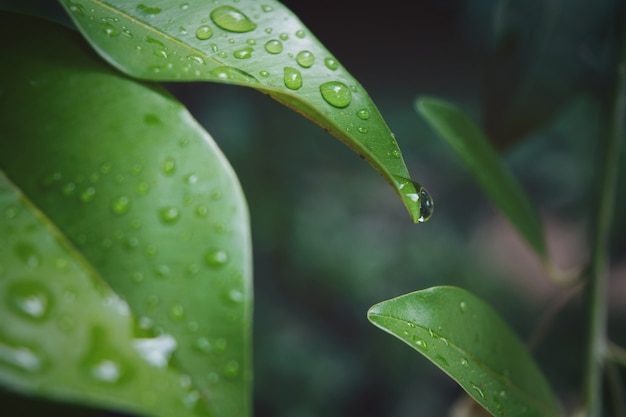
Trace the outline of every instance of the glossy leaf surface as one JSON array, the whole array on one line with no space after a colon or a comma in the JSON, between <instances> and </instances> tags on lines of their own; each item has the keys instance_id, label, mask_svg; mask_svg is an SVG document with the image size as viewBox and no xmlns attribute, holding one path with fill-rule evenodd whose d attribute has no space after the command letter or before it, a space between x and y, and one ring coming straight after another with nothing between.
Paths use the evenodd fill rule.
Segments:
<instances>
[{"instance_id":1,"label":"glossy leaf surface","mask_svg":"<svg viewBox=\"0 0 626 417\"><path fill-rule=\"evenodd\" d=\"M547 260L547 250L542 226L538 214L520 185L503 163L481 129L461 110L449 102L431 97L420 97L416 103L416 109L439 135L449 144L458 156L465 164L483 190L499 209L504 213L535 252L545 261Z\"/></svg>"},{"instance_id":2,"label":"glossy leaf surface","mask_svg":"<svg viewBox=\"0 0 626 417\"><path fill-rule=\"evenodd\" d=\"M415 223L425 221L432 211L432 201L420 185L412 182L396 140L379 111L363 87L317 39L292 12L275 0L262 1L248 0L233 1L189 0L185 1L155 0L143 2L130 2L122 0L60 0L72 19L97 51L114 66L137 78L162 81L207 81L228 83L254 88L268 95L318 124L348 146L375 168L397 191Z\"/></svg>"},{"instance_id":3,"label":"glossy leaf surface","mask_svg":"<svg viewBox=\"0 0 626 417\"><path fill-rule=\"evenodd\" d=\"M120 401L101 402L100 389L109 398L120 397L125 407L133 396L137 406L155 415L173 415L245 416L250 414L251 386L251 253L247 207L238 180L217 146L180 103L156 85L137 83L110 69L75 32L41 20L2 13L1 36L15 39L4 49L5 59L12 64L0 68L0 105L7 110L0 115L3 133L0 143L0 167L11 186L9 198L27 201L29 206L16 208L28 216L37 215L36 231L46 226L62 244L44 243L29 235L29 223L20 224L11 206L4 206L3 240L11 238L16 244L2 249L3 301L21 280L48 286L56 302L50 305L50 318L69 316L77 331L52 330L67 325L50 322L40 327L50 339L35 338L37 325L18 314L3 316L3 330L46 356L51 370L64 363L75 361L90 352L89 340L97 340L97 356L117 355L100 340L113 338L112 346L123 351L119 359L133 371L109 387L88 378L70 380L75 370L69 369L67 382L61 371L54 380L46 373L22 376L21 389L31 393L72 396L75 400L118 406ZM135 334L123 324L130 321L130 313L106 316L109 292L90 293L104 284L82 282L76 292L63 281L53 283L55 263L63 261L80 277L91 270L127 302L135 320L158 336L169 335L176 345L163 370L142 371L135 346L125 344ZM36 290L32 298L27 286L23 291L27 309L42 309ZM144 346L145 355L159 362L154 346ZM180 398L184 392L183 405L166 406L169 397ZM64 342L73 346L66 357L58 357ZM77 307L66 307L68 296ZM70 390L69 381L81 391ZM11 375L5 363L3 375ZM161 393L171 387L171 396ZM164 371L166 378L154 376ZM90 319L97 314L100 322Z\"/></svg>"},{"instance_id":4,"label":"glossy leaf surface","mask_svg":"<svg viewBox=\"0 0 626 417\"><path fill-rule=\"evenodd\" d=\"M474 295L458 287L442 286L411 293L377 304L368 311L368 318L373 324L403 341L426 357L451 377L473 398L495 416L560 416L559 406L546 379L523 344L510 328L490 306Z\"/></svg>"}]
</instances>

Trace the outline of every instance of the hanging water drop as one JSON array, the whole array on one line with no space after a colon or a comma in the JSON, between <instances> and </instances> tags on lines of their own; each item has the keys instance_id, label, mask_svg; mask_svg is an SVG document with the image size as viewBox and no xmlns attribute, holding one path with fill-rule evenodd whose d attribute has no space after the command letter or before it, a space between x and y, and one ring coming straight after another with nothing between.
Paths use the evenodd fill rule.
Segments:
<instances>
[{"instance_id":1,"label":"hanging water drop","mask_svg":"<svg viewBox=\"0 0 626 417\"><path fill-rule=\"evenodd\" d=\"M211 19L218 27L231 32L242 33L249 32L255 29L258 26L253 22L242 12L236 8L229 6L220 6L213 10L210 15Z\"/></svg>"},{"instance_id":2,"label":"hanging water drop","mask_svg":"<svg viewBox=\"0 0 626 417\"><path fill-rule=\"evenodd\" d=\"M34 321L40 321L45 319L49 313L52 305L52 295L48 289L38 282L32 281L18 281L10 285L7 294L9 307L17 314Z\"/></svg>"},{"instance_id":3,"label":"hanging water drop","mask_svg":"<svg viewBox=\"0 0 626 417\"><path fill-rule=\"evenodd\" d=\"M292 90L297 90L302 87L303 82L302 77L300 71L294 68L288 67L284 67L284 83L286 87Z\"/></svg>"},{"instance_id":4,"label":"hanging water drop","mask_svg":"<svg viewBox=\"0 0 626 417\"><path fill-rule=\"evenodd\" d=\"M326 102L335 107L339 108L343 108L347 107L350 103L352 98L352 94L349 88L344 84L340 82L336 81L332 81L324 83L320 87L320 91L322 96Z\"/></svg>"}]
</instances>

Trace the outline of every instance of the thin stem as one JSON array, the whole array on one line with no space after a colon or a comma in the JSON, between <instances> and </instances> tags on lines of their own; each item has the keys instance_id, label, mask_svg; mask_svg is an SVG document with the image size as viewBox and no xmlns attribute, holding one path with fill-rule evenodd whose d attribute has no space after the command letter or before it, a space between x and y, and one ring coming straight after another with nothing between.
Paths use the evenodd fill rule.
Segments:
<instances>
[{"instance_id":1,"label":"thin stem","mask_svg":"<svg viewBox=\"0 0 626 417\"><path fill-rule=\"evenodd\" d=\"M624 128L624 116L626 109L626 51L622 50L617 69L614 100L611 104L612 109L609 130L604 148L603 163L604 170L601 179L595 233L593 237L593 246L590 263L589 298L589 310L588 347L586 362L586 373L584 393L584 405L587 417L600 417L602 413L602 377L604 361L606 357L607 345L606 325L607 321L607 309L606 302L608 274L610 230L613 216L613 211L619 160L619 150ZM623 36L617 41L622 43L622 48L626 46ZM625 30L622 23L620 30Z\"/></svg>"}]
</instances>

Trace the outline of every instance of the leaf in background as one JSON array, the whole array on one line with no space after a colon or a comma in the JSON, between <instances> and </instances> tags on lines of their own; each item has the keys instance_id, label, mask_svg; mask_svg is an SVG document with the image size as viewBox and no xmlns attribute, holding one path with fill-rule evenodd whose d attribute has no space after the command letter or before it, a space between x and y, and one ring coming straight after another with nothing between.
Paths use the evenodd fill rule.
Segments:
<instances>
[{"instance_id":1,"label":"leaf in background","mask_svg":"<svg viewBox=\"0 0 626 417\"><path fill-rule=\"evenodd\" d=\"M428 97L420 97L416 103L416 109L427 121L438 134L447 142L466 165L478 183L489 197L509 219L530 246L544 262L548 262L548 257L543 229L539 217L527 196L511 173L501 162L498 155L481 130L474 122L459 109L450 103L439 99Z\"/></svg>"},{"instance_id":2,"label":"leaf in background","mask_svg":"<svg viewBox=\"0 0 626 417\"><path fill-rule=\"evenodd\" d=\"M72 19L95 49L114 66L137 78L162 81L210 81L241 85L259 90L315 122L343 142L376 169L396 190L415 222L426 221L432 212L432 200L422 186L412 181L394 136L364 88L313 35L292 12L275 0L259 1L249 0L215 2L208 0L148 0L141 2L130 2L123 0L60 0Z\"/></svg>"},{"instance_id":3,"label":"leaf in background","mask_svg":"<svg viewBox=\"0 0 626 417\"><path fill-rule=\"evenodd\" d=\"M585 1L571 0L556 0L538 3L521 0L500 0L496 14L494 47L488 58L484 76L483 112L485 130L497 148L502 149L522 139L533 131L550 122L574 96L584 91L603 92L609 87L613 69L611 48L615 43L617 33L611 23L612 16L624 14L623 2L616 0Z\"/></svg>"},{"instance_id":4,"label":"leaf in background","mask_svg":"<svg viewBox=\"0 0 626 417\"><path fill-rule=\"evenodd\" d=\"M14 39L4 47L4 59L9 64L0 67L0 122L4 129L0 145L0 167L14 187L39 211L42 221L58 230L61 239L70 243L71 253L56 251L73 269L79 255L128 305L140 324L149 324L157 336L168 335L177 343L167 369L180 374L175 389L191 390L186 402L195 415L247 417L251 411L251 311L252 307L251 252L247 206L235 174L213 141L181 104L159 87L128 80L103 63L77 33L42 20L6 13L1 15L0 36ZM9 285L23 278L25 283L53 279L43 275L58 258L28 235L28 227L15 236L17 243L0 262L4 267L1 279ZM98 342L117 338L88 322L95 348L85 344L87 336L62 330L50 339L25 340L49 359L50 370L69 358L54 357L53 344L68 342L79 356L90 355L91 349L107 358L110 350ZM159 404L161 385L168 381L140 376L133 371L120 381L118 390L129 390L141 407L143 401L157 401L150 411L156 415L184 415ZM64 288L55 293L50 309L69 316L76 325L89 318L89 313L74 315L64 307L82 296L97 297ZM73 398L94 402L98 380L89 381L87 376ZM25 332L32 323L13 314L6 325L14 332ZM48 373L44 367L41 373L29 377L30 393L37 394ZM48 381L52 388L66 392L62 380ZM122 356L128 368L139 366L132 357ZM3 233L18 233L10 220ZM25 303L37 303L24 288ZM121 349L125 335L121 333L114 346ZM105 375L114 371L105 363ZM24 268L30 272L24 277L20 271ZM144 354L151 355L150 345Z\"/></svg>"},{"instance_id":5,"label":"leaf in background","mask_svg":"<svg viewBox=\"0 0 626 417\"><path fill-rule=\"evenodd\" d=\"M442 286L411 293L377 304L368 311L368 318L376 326L400 339L425 356L452 378L473 398L495 416L516 416L520 415L554 417L560 416L559 406L549 384L523 344L510 328L490 306L474 295L458 287Z\"/></svg>"}]
</instances>

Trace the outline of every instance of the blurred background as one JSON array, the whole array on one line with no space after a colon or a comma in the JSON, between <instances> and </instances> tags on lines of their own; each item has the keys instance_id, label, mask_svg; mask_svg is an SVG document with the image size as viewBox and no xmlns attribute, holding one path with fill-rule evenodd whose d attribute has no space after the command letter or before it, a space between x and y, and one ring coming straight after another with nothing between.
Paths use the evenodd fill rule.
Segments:
<instances>
[{"instance_id":1,"label":"blurred background","mask_svg":"<svg viewBox=\"0 0 626 417\"><path fill-rule=\"evenodd\" d=\"M252 89L208 83L166 84L215 138L238 174L250 207L255 260L254 357L254 417L445 416L464 395L451 379L415 351L367 322L366 311L374 304L399 295L437 285L458 285L479 295L495 307L529 346L568 411L576 407L581 389L586 332L584 301L577 292L551 284L531 251L480 190L458 158L415 111L415 100L424 94L453 101L481 124L533 201L545 224L551 253L559 266L566 269L582 267L589 257L589 232L595 209L598 153L607 133L608 114L606 104L611 102L620 25L624 26L625 2L617 0L551 0L537 3L524 0L418 0L411 2L314 1L283 1L365 87L394 132L412 177L426 187L435 201L435 213L428 223L414 225L391 187L357 155L316 125ZM616 204L612 246L609 332L612 339L626 345L626 200L620 191ZM63 16L53 2L33 2L32 10Z\"/></svg>"}]
</instances>

